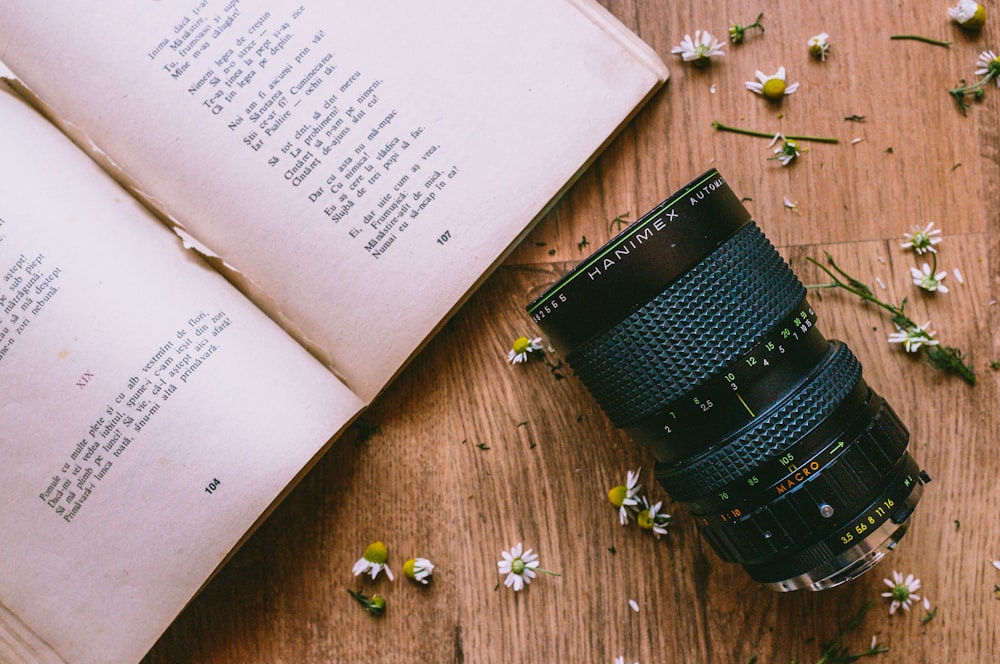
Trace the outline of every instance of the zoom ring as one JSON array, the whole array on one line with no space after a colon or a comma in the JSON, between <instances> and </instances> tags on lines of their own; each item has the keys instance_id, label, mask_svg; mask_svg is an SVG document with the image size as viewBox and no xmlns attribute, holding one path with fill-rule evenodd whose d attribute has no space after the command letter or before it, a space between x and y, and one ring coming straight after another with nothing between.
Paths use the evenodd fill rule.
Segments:
<instances>
[{"instance_id":1,"label":"zoom ring","mask_svg":"<svg viewBox=\"0 0 1000 664\"><path fill-rule=\"evenodd\" d=\"M667 468L657 467L656 478L675 501L691 501L741 477L750 469L781 453L827 418L861 379L861 365L847 346L840 342L832 341L824 361L810 379L775 408L759 417L729 440L694 459L686 459Z\"/></svg>"},{"instance_id":2,"label":"zoom ring","mask_svg":"<svg viewBox=\"0 0 1000 664\"><path fill-rule=\"evenodd\" d=\"M569 353L566 360L618 428L625 428L656 411L733 363L761 340L777 322L789 315L805 299L804 287L757 226L751 221L696 266L667 286L665 290L617 324Z\"/></svg>"},{"instance_id":3,"label":"zoom ring","mask_svg":"<svg viewBox=\"0 0 1000 664\"><path fill-rule=\"evenodd\" d=\"M723 559L732 562L760 561L817 538L852 519L868 505L872 497L872 488L889 477L904 455L908 442L908 433L892 409L884 401L877 414L858 438L845 447L839 456L820 470L797 482L791 477L774 488L781 489L780 497L736 521L725 522L704 520L700 525L702 534ZM824 513L823 505L830 510Z\"/></svg>"}]
</instances>

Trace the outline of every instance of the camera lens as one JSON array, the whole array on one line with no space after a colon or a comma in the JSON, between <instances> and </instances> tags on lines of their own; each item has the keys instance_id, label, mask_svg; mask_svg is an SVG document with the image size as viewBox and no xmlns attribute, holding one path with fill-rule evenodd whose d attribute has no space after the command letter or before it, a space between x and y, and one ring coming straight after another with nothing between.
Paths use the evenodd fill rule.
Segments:
<instances>
[{"instance_id":1,"label":"camera lens","mask_svg":"<svg viewBox=\"0 0 1000 664\"><path fill-rule=\"evenodd\" d=\"M825 589L862 575L900 541L928 478L907 451L909 433L888 404L863 379L861 365L845 343L826 339L820 332L803 286L717 171L710 170L657 206L572 270L526 309L615 425L649 448L656 460L656 478L669 495L691 513L702 534L723 560L741 564L753 579L776 590Z\"/></svg>"}]
</instances>

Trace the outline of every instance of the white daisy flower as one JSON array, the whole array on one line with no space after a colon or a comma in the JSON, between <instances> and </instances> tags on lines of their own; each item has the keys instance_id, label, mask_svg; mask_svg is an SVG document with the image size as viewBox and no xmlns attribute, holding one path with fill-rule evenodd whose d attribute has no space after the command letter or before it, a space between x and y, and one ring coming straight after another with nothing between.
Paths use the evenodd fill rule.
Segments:
<instances>
[{"instance_id":1,"label":"white daisy flower","mask_svg":"<svg viewBox=\"0 0 1000 664\"><path fill-rule=\"evenodd\" d=\"M787 166L794 160L802 154L798 147L797 141L784 137L781 133L776 133L768 147L774 147L776 143L781 142L781 144L773 150L775 156L768 159L770 160L779 160L783 166Z\"/></svg>"},{"instance_id":2,"label":"white daisy flower","mask_svg":"<svg viewBox=\"0 0 1000 664\"><path fill-rule=\"evenodd\" d=\"M539 565L538 556L530 549L524 552L522 544L518 543L509 551L502 551L502 560L498 561L499 573L508 575L503 584L507 587L513 587L514 591L519 591L536 576L535 570Z\"/></svg>"},{"instance_id":3,"label":"white daisy flower","mask_svg":"<svg viewBox=\"0 0 1000 664\"><path fill-rule=\"evenodd\" d=\"M934 222L930 222L925 229L916 229L909 233L904 233L904 239L907 241L900 246L905 249L912 249L918 254L922 254L926 252L936 253L934 246L942 241L940 229L934 229Z\"/></svg>"},{"instance_id":4,"label":"white daisy flower","mask_svg":"<svg viewBox=\"0 0 1000 664\"><path fill-rule=\"evenodd\" d=\"M615 507L619 508L619 513L620 523L625 526L628 522L630 512L638 512L638 504L639 506L638 494L641 488L638 482L639 475L641 469L634 471L628 470L625 484L616 486L608 491L608 497L610 501Z\"/></svg>"},{"instance_id":5,"label":"white daisy flower","mask_svg":"<svg viewBox=\"0 0 1000 664\"><path fill-rule=\"evenodd\" d=\"M933 338L934 332L929 331L930 322L928 321L924 325L911 329L907 330L897 327L897 331L888 337L889 343L902 343L907 352L915 352L922 346L929 346L938 345L939 341Z\"/></svg>"},{"instance_id":6,"label":"white daisy flower","mask_svg":"<svg viewBox=\"0 0 1000 664\"><path fill-rule=\"evenodd\" d=\"M408 559L403 566L404 575L415 581L425 585L427 584L435 568L434 564L426 558L418 557Z\"/></svg>"},{"instance_id":7,"label":"white daisy flower","mask_svg":"<svg viewBox=\"0 0 1000 664\"><path fill-rule=\"evenodd\" d=\"M823 32L813 36L807 41L809 53L824 62L830 50L829 37L827 33Z\"/></svg>"},{"instance_id":8,"label":"white daisy flower","mask_svg":"<svg viewBox=\"0 0 1000 664\"><path fill-rule=\"evenodd\" d=\"M667 526L671 519L671 515L660 512L662 505L662 501L651 506L645 497L642 497L643 508L636 517L637 522L640 527L646 530L652 530L653 534L658 537L667 533Z\"/></svg>"},{"instance_id":9,"label":"white daisy flower","mask_svg":"<svg viewBox=\"0 0 1000 664\"><path fill-rule=\"evenodd\" d=\"M944 271L934 274L930 266L925 262L921 269L911 268L911 274L914 284L918 286L922 289L931 292L936 292L947 293L949 289L940 282L948 275Z\"/></svg>"},{"instance_id":10,"label":"white daisy flower","mask_svg":"<svg viewBox=\"0 0 1000 664\"><path fill-rule=\"evenodd\" d=\"M976 64L977 68L974 73L978 76L984 76L991 73L998 86L1000 86L1000 58L993 50L987 50L980 53L977 59Z\"/></svg>"},{"instance_id":11,"label":"white daisy flower","mask_svg":"<svg viewBox=\"0 0 1000 664\"><path fill-rule=\"evenodd\" d=\"M530 353L540 350L542 349L541 337L537 337L532 339L523 336L518 338L513 342L512 347L508 353L507 358L508 362L515 364L521 363L527 360Z\"/></svg>"},{"instance_id":12,"label":"white daisy flower","mask_svg":"<svg viewBox=\"0 0 1000 664\"><path fill-rule=\"evenodd\" d=\"M894 570L892 579L885 578L883 580L890 590L881 594L882 597L890 598L891 602L889 612L891 616L901 607L908 612L911 603L920 600L920 596L915 592L921 588L921 583L919 579L910 574L904 578L902 574Z\"/></svg>"},{"instance_id":13,"label":"white daisy flower","mask_svg":"<svg viewBox=\"0 0 1000 664\"><path fill-rule=\"evenodd\" d=\"M770 76L759 70L756 71L757 81L749 81L745 83L747 89L759 94L772 101L778 100L787 95L794 93L799 88L799 83L786 84L786 73L785 68L781 65L776 73Z\"/></svg>"},{"instance_id":14,"label":"white daisy flower","mask_svg":"<svg viewBox=\"0 0 1000 664\"><path fill-rule=\"evenodd\" d=\"M973 0L959 0L957 5L948 9L949 17L961 27L970 30L976 30L980 28L985 24L986 18L986 12L983 6Z\"/></svg>"},{"instance_id":15,"label":"white daisy flower","mask_svg":"<svg viewBox=\"0 0 1000 664\"><path fill-rule=\"evenodd\" d=\"M681 55L683 61L689 62L698 67L704 67L711 63L712 59L724 57L725 53L722 49L725 43L719 41L706 31L696 30L693 38L687 33L680 44L672 49L671 53Z\"/></svg>"},{"instance_id":16,"label":"white daisy flower","mask_svg":"<svg viewBox=\"0 0 1000 664\"><path fill-rule=\"evenodd\" d=\"M353 572L355 576L368 572L373 580L383 569L390 581L395 579L387 563L388 552L386 545L380 540L369 545L365 550L362 557L353 565Z\"/></svg>"}]
</instances>

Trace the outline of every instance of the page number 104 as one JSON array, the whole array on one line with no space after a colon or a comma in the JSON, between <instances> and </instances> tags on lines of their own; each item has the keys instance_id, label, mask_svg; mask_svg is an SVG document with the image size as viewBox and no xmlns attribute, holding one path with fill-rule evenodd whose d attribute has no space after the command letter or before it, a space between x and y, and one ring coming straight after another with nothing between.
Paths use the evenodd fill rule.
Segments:
<instances>
[{"instance_id":1,"label":"page number 104","mask_svg":"<svg viewBox=\"0 0 1000 664\"><path fill-rule=\"evenodd\" d=\"M449 229L441 235L437 239L437 243L442 245L446 243L451 238L451 234Z\"/></svg>"},{"instance_id":2,"label":"page number 104","mask_svg":"<svg viewBox=\"0 0 1000 664\"><path fill-rule=\"evenodd\" d=\"M205 492L211 494L215 492L219 487L221 483L219 479L214 478L205 488Z\"/></svg>"}]
</instances>

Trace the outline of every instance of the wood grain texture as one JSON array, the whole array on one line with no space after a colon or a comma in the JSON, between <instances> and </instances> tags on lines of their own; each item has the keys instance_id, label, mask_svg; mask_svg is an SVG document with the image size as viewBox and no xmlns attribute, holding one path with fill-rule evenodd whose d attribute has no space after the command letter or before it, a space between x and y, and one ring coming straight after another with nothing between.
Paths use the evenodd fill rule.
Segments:
<instances>
[{"instance_id":1,"label":"wood grain texture","mask_svg":"<svg viewBox=\"0 0 1000 664\"><path fill-rule=\"evenodd\" d=\"M919 576L938 616L922 625L923 610L890 617L882 600L845 644L864 651L873 635L892 648L875 662L1000 662L1000 602L992 595L1000 575L988 562L1000 557L1000 455L999 374L988 366L1000 353L996 299L1000 283L1000 90L993 88L963 116L945 91L961 78L971 78L977 53L1000 42L1000 15L975 37L953 28L943 2L769 2L763 7L766 31L727 49L726 59L702 71L681 64L669 49L697 28L724 37L729 21L752 22L760 4L714 0L687 3L608 0L605 5L661 53L673 69L670 82L419 357L319 464L181 615L148 655L145 662L611 662L620 655L628 662L813 662L853 614L883 590L882 579L896 569ZM980 377L976 387L939 373L885 342L893 327L886 314L839 291L811 292L824 335L846 341L863 364L866 380L889 401L911 431L911 451L933 477L901 546L872 572L849 584L821 593L778 594L758 587L738 567L723 564L700 538L692 520L651 481L652 458L608 422L601 410L556 355L511 368L503 356L514 337L537 332L523 306L613 234L612 219L627 212L631 221L710 166L718 168L805 284L825 281L806 258L829 254L891 302L907 297L912 318L931 321L941 340L966 350ZM669 534L660 540L618 522L605 491L640 466L647 493L675 515ZM924 297L907 275L916 258L899 247L903 232L931 221L945 232L939 255L951 292ZM838 137L839 145L808 144L809 152L787 169L769 160L768 140L715 131L712 119L757 130ZM495 566L501 551L520 541L539 552L542 565L563 575L540 578L521 594L503 588ZM782 64L801 89L775 106L743 89L757 69L773 72ZM350 569L369 541L385 540L397 581L356 579ZM420 588L400 578L403 560L423 554L438 565L432 584ZM384 593L390 608L380 620L365 614L345 589ZM830 33L833 51L825 64L806 56L806 39L822 30ZM889 38L900 32L952 40L950 49ZM784 208L784 196L798 202L799 215ZM964 285L949 273L960 267Z\"/></svg>"}]
</instances>

